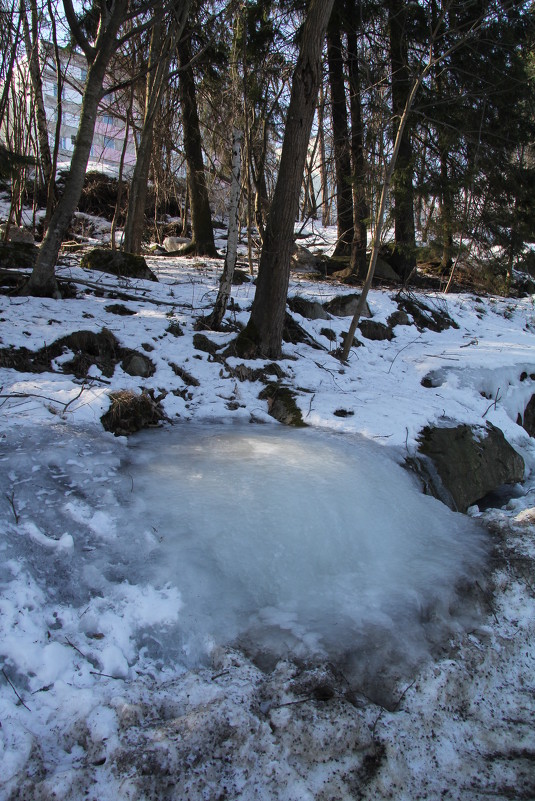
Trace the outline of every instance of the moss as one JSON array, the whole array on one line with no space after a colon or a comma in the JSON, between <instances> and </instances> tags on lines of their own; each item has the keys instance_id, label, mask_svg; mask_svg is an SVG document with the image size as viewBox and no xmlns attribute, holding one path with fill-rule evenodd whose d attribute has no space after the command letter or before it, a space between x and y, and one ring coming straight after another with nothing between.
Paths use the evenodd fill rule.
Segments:
<instances>
[{"instance_id":1,"label":"moss","mask_svg":"<svg viewBox=\"0 0 535 801\"><path fill-rule=\"evenodd\" d=\"M306 427L306 423L303 420L301 412L295 400L295 395L290 388L279 383L269 383L261 392L258 397L262 400L267 400L268 404L268 414L283 424L298 427Z\"/></svg>"},{"instance_id":2,"label":"moss","mask_svg":"<svg viewBox=\"0 0 535 801\"><path fill-rule=\"evenodd\" d=\"M240 358L247 359L252 359L259 358L260 336L255 324L250 319L247 325L238 335L236 339L231 345L230 352L224 355L234 355Z\"/></svg>"}]
</instances>

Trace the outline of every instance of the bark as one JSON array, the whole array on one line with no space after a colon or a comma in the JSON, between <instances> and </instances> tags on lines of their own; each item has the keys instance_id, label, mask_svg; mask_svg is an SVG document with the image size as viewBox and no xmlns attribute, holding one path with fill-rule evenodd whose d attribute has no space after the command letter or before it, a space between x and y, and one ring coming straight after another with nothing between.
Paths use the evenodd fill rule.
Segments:
<instances>
[{"instance_id":1,"label":"bark","mask_svg":"<svg viewBox=\"0 0 535 801\"><path fill-rule=\"evenodd\" d=\"M233 133L232 168L232 177L229 208L229 220L227 244L227 248L224 267L220 282L218 293L212 314L207 319L207 325L213 330L219 329L225 314L231 291L232 283L237 257L237 252L239 228L239 204L241 187L240 180L242 133L235 129Z\"/></svg>"},{"instance_id":2,"label":"bark","mask_svg":"<svg viewBox=\"0 0 535 801\"><path fill-rule=\"evenodd\" d=\"M116 37L127 10L129 0L115 0L112 11L107 13L106 19L101 21L101 27L94 47L90 47L86 41L84 49L89 60L89 66L80 115L80 121L68 176L65 183L65 189L54 211L34 269L27 284L22 290L25 294L56 297L60 295L55 275L55 267L61 244L79 200L82 190L93 137L98 107L107 66L116 46ZM67 13L68 3L64 4Z\"/></svg>"},{"instance_id":3,"label":"bark","mask_svg":"<svg viewBox=\"0 0 535 801\"><path fill-rule=\"evenodd\" d=\"M331 109L336 186L337 220L337 244L334 251L333 256L349 256L351 252L351 245L353 238L353 201L351 181L351 164L350 141L348 129L348 119L339 18L336 14L331 21L327 35L327 50L329 81L331 94Z\"/></svg>"},{"instance_id":4,"label":"bark","mask_svg":"<svg viewBox=\"0 0 535 801\"><path fill-rule=\"evenodd\" d=\"M285 129L278 176L273 199L268 217L260 260L256 291L248 324L236 342L236 349L249 358L257 357L280 358L289 279L291 250L294 242L294 224L299 208L299 198L310 135L321 77L322 46L328 22L335 0L311 0L302 31L299 56L293 76L289 109Z\"/></svg>"},{"instance_id":5,"label":"bark","mask_svg":"<svg viewBox=\"0 0 535 801\"><path fill-rule=\"evenodd\" d=\"M415 235L414 212L413 171L413 158L410 126L405 123L399 149L393 181L396 270L405 281L415 266ZM401 0L388 0L388 17L392 78L391 82L392 94L392 107L394 119L399 120L403 113L411 88L411 79L408 62L408 48L406 28L407 22L407 5Z\"/></svg>"},{"instance_id":6,"label":"bark","mask_svg":"<svg viewBox=\"0 0 535 801\"><path fill-rule=\"evenodd\" d=\"M321 189L322 223L325 227L331 225L330 218L330 203L326 154L324 130L325 99L323 88L323 83L320 83L318 110L318 123L320 171Z\"/></svg>"},{"instance_id":7,"label":"bark","mask_svg":"<svg viewBox=\"0 0 535 801\"><path fill-rule=\"evenodd\" d=\"M130 184L127 213L125 222L122 249L126 252L137 254L141 252L143 233L145 226L145 209L151 156L152 152L154 123L156 113L160 105L165 79L169 66L169 58L163 56L163 48L167 47L167 38L162 43L163 34L161 21L154 26L151 36L148 69L145 92L145 107L143 123L139 142L136 161Z\"/></svg>"},{"instance_id":8,"label":"bark","mask_svg":"<svg viewBox=\"0 0 535 801\"><path fill-rule=\"evenodd\" d=\"M31 31L28 19L25 3L21 0L21 5L20 9L24 40L35 105L35 109L41 168L47 187L50 183L52 178L52 159L49 144L47 122L43 96L43 85L39 55L38 15L35 0L30 0L31 16Z\"/></svg>"},{"instance_id":9,"label":"bark","mask_svg":"<svg viewBox=\"0 0 535 801\"><path fill-rule=\"evenodd\" d=\"M347 21L348 69L349 80L351 127L351 144L353 199L354 227L351 249L350 269L351 273L363 278L366 274L367 226L369 211L366 195L366 166L364 146L364 128L362 114L357 34L357 3L353 0L348 0Z\"/></svg>"},{"instance_id":10,"label":"bark","mask_svg":"<svg viewBox=\"0 0 535 801\"><path fill-rule=\"evenodd\" d=\"M196 91L193 70L191 66L191 49L187 34L178 42L177 49L181 69L179 81L179 89L183 128L184 148L187 165L192 232L192 244L182 251L213 257L217 256L214 240L210 206L203 159L202 143L196 97Z\"/></svg>"},{"instance_id":11,"label":"bark","mask_svg":"<svg viewBox=\"0 0 535 801\"><path fill-rule=\"evenodd\" d=\"M348 332L345 337L341 355L341 360L345 362L348 358L350 350L353 344L353 339L365 306L368 294L372 284L380 246L384 224L387 201L394 173L399 157L405 130L416 95L421 85L431 70L440 60L433 58L433 52L431 46L428 62L414 81L407 97L403 111L400 116L393 149L392 157L389 163L385 165L382 189L375 222L375 226L368 270L365 282Z\"/></svg>"}]
</instances>

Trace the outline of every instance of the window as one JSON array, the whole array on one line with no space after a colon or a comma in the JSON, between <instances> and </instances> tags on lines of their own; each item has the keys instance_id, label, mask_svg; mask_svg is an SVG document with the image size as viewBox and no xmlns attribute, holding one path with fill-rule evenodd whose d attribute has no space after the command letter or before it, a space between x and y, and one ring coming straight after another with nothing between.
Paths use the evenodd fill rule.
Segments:
<instances>
[{"instance_id":1,"label":"window","mask_svg":"<svg viewBox=\"0 0 535 801\"><path fill-rule=\"evenodd\" d=\"M66 150L67 148L67 140L66 136L61 136L60 138L59 145L62 150Z\"/></svg>"},{"instance_id":2,"label":"window","mask_svg":"<svg viewBox=\"0 0 535 801\"><path fill-rule=\"evenodd\" d=\"M71 145L74 147L76 143L76 135L71 135L70 139L71 141Z\"/></svg>"},{"instance_id":3,"label":"window","mask_svg":"<svg viewBox=\"0 0 535 801\"><path fill-rule=\"evenodd\" d=\"M80 68L80 76L82 81L85 81L87 77L87 69L83 68Z\"/></svg>"},{"instance_id":4,"label":"window","mask_svg":"<svg viewBox=\"0 0 535 801\"><path fill-rule=\"evenodd\" d=\"M107 148L111 149L115 149L115 141L114 139L110 137L105 136L103 137L104 143L104 147Z\"/></svg>"},{"instance_id":5,"label":"window","mask_svg":"<svg viewBox=\"0 0 535 801\"><path fill-rule=\"evenodd\" d=\"M112 127L115 123L115 120L113 116L109 114L105 114L104 116L103 114L103 122L108 125L112 125Z\"/></svg>"}]
</instances>

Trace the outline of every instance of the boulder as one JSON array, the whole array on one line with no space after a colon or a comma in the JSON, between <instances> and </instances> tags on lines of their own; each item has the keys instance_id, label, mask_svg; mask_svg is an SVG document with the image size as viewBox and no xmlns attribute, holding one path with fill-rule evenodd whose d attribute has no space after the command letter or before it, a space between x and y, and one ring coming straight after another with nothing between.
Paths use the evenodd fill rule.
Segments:
<instances>
[{"instance_id":1,"label":"boulder","mask_svg":"<svg viewBox=\"0 0 535 801\"><path fill-rule=\"evenodd\" d=\"M23 227L11 224L9 228L8 239L9 242L17 244L34 244L34 237L31 231ZM0 227L0 237L3 241L7 224L3 223Z\"/></svg>"},{"instance_id":2,"label":"boulder","mask_svg":"<svg viewBox=\"0 0 535 801\"><path fill-rule=\"evenodd\" d=\"M382 323L367 319L361 321L359 324L359 329L364 337L369 340L382 341L387 340L389 341L393 339L394 335L391 327Z\"/></svg>"},{"instance_id":3,"label":"boulder","mask_svg":"<svg viewBox=\"0 0 535 801\"><path fill-rule=\"evenodd\" d=\"M465 512L489 493L506 484L516 484L524 479L524 461L506 440L501 430L487 422L487 426L474 426L464 425L424 428L419 437L419 456L409 460L409 466L415 470L423 481L425 491L440 499L455 511Z\"/></svg>"},{"instance_id":4,"label":"boulder","mask_svg":"<svg viewBox=\"0 0 535 801\"><path fill-rule=\"evenodd\" d=\"M185 237L177 236L167 236L163 241L163 247L167 252L172 253L180 250L183 245L191 244L191 239Z\"/></svg>"},{"instance_id":5,"label":"boulder","mask_svg":"<svg viewBox=\"0 0 535 801\"><path fill-rule=\"evenodd\" d=\"M297 427L306 427L306 423L303 420L301 412L295 400L295 395L290 388L279 383L268 383L266 387L260 393L258 397L262 400L267 400L268 408L268 414L278 421L285 425Z\"/></svg>"},{"instance_id":6,"label":"boulder","mask_svg":"<svg viewBox=\"0 0 535 801\"><path fill-rule=\"evenodd\" d=\"M137 394L129 390L121 390L110 394L110 409L100 418L104 429L111 432L116 436L126 436L147 427L157 426L166 418L160 403L160 398L155 398L150 391Z\"/></svg>"},{"instance_id":7,"label":"boulder","mask_svg":"<svg viewBox=\"0 0 535 801\"><path fill-rule=\"evenodd\" d=\"M39 250L33 243L18 243L12 242L6 243L0 242L0 269L33 269L36 262Z\"/></svg>"},{"instance_id":8,"label":"boulder","mask_svg":"<svg viewBox=\"0 0 535 801\"><path fill-rule=\"evenodd\" d=\"M121 277L125 277L148 280L158 282L157 278L149 268L143 256L100 248L96 248L83 255L81 262L81 267L85 269L96 270Z\"/></svg>"},{"instance_id":9,"label":"boulder","mask_svg":"<svg viewBox=\"0 0 535 801\"><path fill-rule=\"evenodd\" d=\"M298 296L288 298L288 305L291 311L298 314L310 320L324 319L326 320L330 319L330 315L318 301L311 301Z\"/></svg>"},{"instance_id":10,"label":"boulder","mask_svg":"<svg viewBox=\"0 0 535 801\"><path fill-rule=\"evenodd\" d=\"M152 361L145 355L133 350L125 355L121 363L121 366L124 372L131 376L147 378L153 375L155 371L155 367Z\"/></svg>"},{"instance_id":11,"label":"boulder","mask_svg":"<svg viewBox=\"0 0 535 801\"><path fill-rule=\"evenodd\" d=\"M329 314L340 317L353 316L357 307L360 296L359 294L350 294L337 296L330 301L324 304L323 307ZM370 318L372 315L367 302L361 316Z\"/></svg>"},{"instance_id":12,"label":"boulder","mask_svg":"<svg viewBox=\"0 0 535 801\"><path fill-rule=\"evenodd\" d=\"M526 431L531 437L535 437L535 395L532 396L525 409L523 416L520 417L520 424Z\"/></svg>"}]
</instances>

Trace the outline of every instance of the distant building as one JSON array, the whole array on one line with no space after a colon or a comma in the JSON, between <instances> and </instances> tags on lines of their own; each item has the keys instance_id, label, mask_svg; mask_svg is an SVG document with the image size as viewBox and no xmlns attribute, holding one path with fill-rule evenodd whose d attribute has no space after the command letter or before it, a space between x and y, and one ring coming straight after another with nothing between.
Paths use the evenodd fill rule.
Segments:
<instances>
[{"instance_id":1,"label":"distant building","mask_svg":"<svg viewBox=\"0 0 535 801\"><path fill-rule=\"evenodd\" d=\"M61 71L63 76L62 107L58 161L58 169L68 168L74 147L80 116L83 92L88 66L83 54L60 48ZM125 115L125 105L111 93L105 97L99 107L88 170L99 170L112 175L117 175L126 132ZM56 66L51 45L42 43L43 78L43 93L51 150L54 144L58 110ZM132 172L136 159L134 140L131 133L128 138L124 161L124 171L127 175Z\"/></svg>"}]
</instances>

